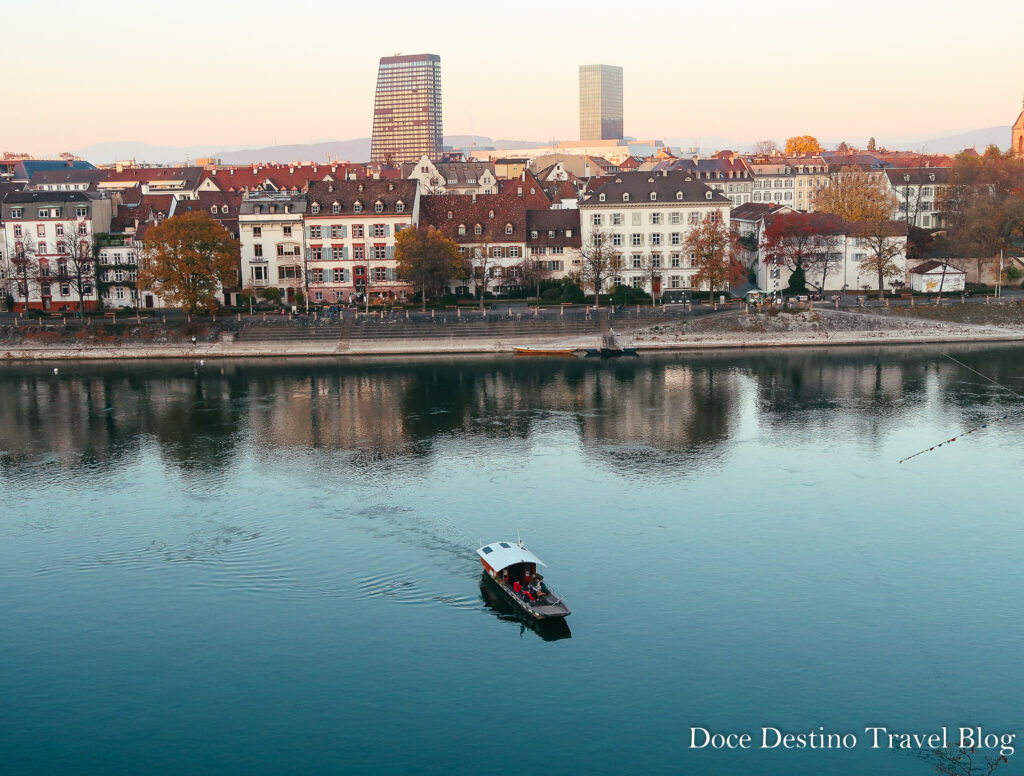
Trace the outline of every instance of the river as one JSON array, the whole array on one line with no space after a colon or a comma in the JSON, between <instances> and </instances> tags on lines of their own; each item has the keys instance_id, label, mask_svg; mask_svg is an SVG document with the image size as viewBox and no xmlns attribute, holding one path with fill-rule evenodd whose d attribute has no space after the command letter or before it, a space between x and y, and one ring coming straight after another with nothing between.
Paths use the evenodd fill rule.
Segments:
<instances>
[{"instance_id":1,"label":"river","mask_svg":"<svg viewBox=\"0 0 1024 776\"><path fill-rule=\"evenodd\" d=\"M1022 558L1021 495L1024 347L958 346L653 356L619 361L471 358L338 361L121 362L0 365L0 764L9 774L437 773L929 774L935 765L914 753L871 748L866 726L925 733L966 724L1003 734L1021 726ZM518 536L547 563L546 578L574 610L565 631L536 633L482 594L476 545ZM852 749L760 749L763 728L857 734ZM753 749L690 749L692 727L753 734ZM982 424L988 426L901 464L900 459Z\"/></svg>"}]
</instances>

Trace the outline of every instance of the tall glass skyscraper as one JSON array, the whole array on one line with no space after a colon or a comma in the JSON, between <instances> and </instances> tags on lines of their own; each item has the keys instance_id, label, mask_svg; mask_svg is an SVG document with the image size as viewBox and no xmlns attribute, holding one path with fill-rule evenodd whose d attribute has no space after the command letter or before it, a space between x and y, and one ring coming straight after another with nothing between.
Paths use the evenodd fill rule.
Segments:
<instances>
[{"instance_id":1,"label":"tall glass skyscraper","mask_svg":"<svg viewBox=\"0 0 1024 776\"><path fill-rule=\"evenodd\" d=\"M371 161L397 163L418 161L424 153L433 159L440 156L443 142L440 63L440 56L431 54L384 57L380 59L376 89L371 146Z\"/></svg>"},{"instance_id":2,"label":"tall glass skyscraper","mask_svg":"<svg viewBox=\"0 0 1024 776\"><path fill-rule=\"evenodd\" d=\"M580 140L622 139L623 135L623 71L621 67L600 64L579 66L579 75Z\"/></svg>"}]
</instances>

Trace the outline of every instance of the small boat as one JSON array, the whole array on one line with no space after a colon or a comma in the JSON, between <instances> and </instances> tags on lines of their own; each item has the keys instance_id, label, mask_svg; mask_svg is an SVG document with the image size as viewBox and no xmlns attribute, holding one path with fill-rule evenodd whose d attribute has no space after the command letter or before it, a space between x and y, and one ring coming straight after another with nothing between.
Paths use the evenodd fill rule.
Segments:
<instances>
[{"instance_id":1,"label":"small boat","mask_svg":"<svg viewBox=\"0 0 1024 776\"><path fill-rule=\"evenodd\" d=\"M511 601L524 613L536 620L563 618L571 613L561 597L545 584L543 576L537 572L537 566L547 566L538 557L524 547L521 541L515 542L495 542L483 546L477 551L486 574Z\"/></svg>"},{"instance_id":2,"label":"small boat","mask_svg":"<svg viewBox=\"0 0 1024 776\"><path fill-rule=\"evenodd\" d=\"M638 356L638 351L636 347L624 347L619 343L614 330L609 329L609 333L602 336L601 345L599 348L590 348L586 349L586 356L591 357L599 357L604 358L626 356Z\"/></svg>"},{"instance_id":3,"label":"small boat","mask_svg":"<svg viewBox=\"0 0 1024 776\"><path fill-rule=\"evenodd\" d=\"M536 348L528 347L513 347L515 356L536 356L559 357L572 357L576 354L574 349Z\"/></svg>"},{"instance_id":4,"label":"small boat","mask_svg":"<svg viewBox=\"0 0 1024 776\"><path fill-rule=\"evenodd\" d=\"M485 571L481 571L479 585L483 606L498 619L519 625L521 634L526 629L532 630L545 641L554 641L572 638L572 633L565 618L536 619L526 614L521 607L512 602L499 585Z\"/></svg>"}]
</instances>

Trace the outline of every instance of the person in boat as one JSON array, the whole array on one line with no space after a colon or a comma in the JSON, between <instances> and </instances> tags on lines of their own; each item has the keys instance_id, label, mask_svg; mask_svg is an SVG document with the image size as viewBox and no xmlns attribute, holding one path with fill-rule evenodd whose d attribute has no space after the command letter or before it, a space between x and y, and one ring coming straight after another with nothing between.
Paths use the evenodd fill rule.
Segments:
<instances>
[{"instance_id":1,"label":"person in boat","mask_svg":"<svg viewBox=\"0 0 1024 776\"><path fill-rule=\"evenodd\" d=\"M528 587L527 592L531 594L533 600L537 600L543 597L544 595L543 587L541 582L539 576L535 576Z\"/></svg>"},{"instance_id":2,"label":"person in boat","mask_svg":"<svg viewBox=\"0 0 1024 776\"><path fill-rule=\"evenodd\" d=\"M519 580L516 580L513 585L513 590L523 601L534 601L532 594L527 590L523 588Z\"/></svg>"}]
</instances>

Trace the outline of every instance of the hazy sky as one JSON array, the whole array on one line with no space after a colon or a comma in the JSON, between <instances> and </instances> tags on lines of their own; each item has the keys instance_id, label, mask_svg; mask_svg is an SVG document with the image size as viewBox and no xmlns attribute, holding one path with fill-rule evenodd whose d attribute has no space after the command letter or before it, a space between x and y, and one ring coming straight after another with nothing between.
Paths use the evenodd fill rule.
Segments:
<instances>
[{"instance_id":1,"label":"hazy sky","mask_svg":"<svg viewBox=\"0 0 1024 776\"><path fill-rule=\"evenodd\" d=\"M641 138L720 136L743 141L810 133L821 139L861 141L868 136L914 139L1012 123L1024 97L1024 68L1019 64L1024 3L980 0L965 5L915 0L868 0L853 4L737 0L729 3L600 2L468 2L464 0L363 2L304 0L178 0L172 3L104 0L100 2L0 0L5 37L0 149L44 154L106 141L139 141L164 145L263 145L370 136L377 58L395 53L435 53L441 55L445 133L542 140L577 138L577 65L598 62L624 66L625 133Z\"/></svg>"}]
</instances>

